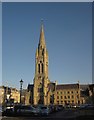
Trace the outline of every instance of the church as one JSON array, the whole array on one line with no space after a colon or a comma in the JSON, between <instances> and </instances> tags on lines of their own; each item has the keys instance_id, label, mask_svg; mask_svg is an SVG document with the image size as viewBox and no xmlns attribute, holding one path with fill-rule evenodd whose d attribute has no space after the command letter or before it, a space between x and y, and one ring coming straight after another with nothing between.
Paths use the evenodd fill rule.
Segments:
<instances>
[{"instance_id":1,"label":"church","mask_svg":"<svg viewBox=\"0 0 94 120\"><path fill-rule=\"evenodd\" d=\"M38 48L36 49L35 58L35 74L33 82L33 84L29 84L28 87L28 94L27 94L28 96L29 104L37 105L39 104L48 105L52 104L57 105L57 104L61 105L72 104L80 104L84 102L84 99L81 97L80 92L80 87L79 82L74 84L57 84L56 80L55 82L51 82L51 80L49 78L48 70L49 62L48 58L49 58L47 49L46 45L44 31L44 27L42 23L40 31L40 35L39 39Z\"/></svg>"}]
</instances>

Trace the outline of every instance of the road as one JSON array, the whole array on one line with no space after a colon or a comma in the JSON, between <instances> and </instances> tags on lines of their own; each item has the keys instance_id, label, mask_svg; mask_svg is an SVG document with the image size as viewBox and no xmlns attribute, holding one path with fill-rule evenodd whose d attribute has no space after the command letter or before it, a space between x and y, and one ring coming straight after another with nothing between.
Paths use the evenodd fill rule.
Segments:
<instances>
[{"instance_id":1,"label":"road","mask_svg":"<svg viewBox=\"0 0 94 120\"><path fill-rule=\"evenodd\" d=\"M59 118L63 118L63 120L65 119L66 120L70 118L73 118L73 111L69 110L64 110L57 112L53 113L48 116L36 117L7 117L5 116L1 119L4 120L37 120L41 119L42 120L47 120L45 119L49 120L47 119L51 120L49 119L53 120L52 119L54 120L54 118L58 120L58 118L61 119Z\"/></svg>"},{"instance_id":2,"label":"road","mask_svg":"<svg viewBox=\"0 0 94 120\"><path fill-rule=\"evenodd\" d=\"M83 119L88 120L93 120L94 119L94 115L93 118L90 116L86 116L88 112L89 114L88 110L86 114L86 111L82 111L67 109L69 110L64 110L50 114L49 116L35 117L7 117L5 116L1 119L4 120L52 120L56 119L56 120L60 119L67 120L77 120L82 119L82 118L84 115L84 118ZM80 118L79 119L79 114L82 115L82 117ZM93 110L92 112L94 112ZM91 111L90 112L91 114Z\"/></svg>"}]
</instances>

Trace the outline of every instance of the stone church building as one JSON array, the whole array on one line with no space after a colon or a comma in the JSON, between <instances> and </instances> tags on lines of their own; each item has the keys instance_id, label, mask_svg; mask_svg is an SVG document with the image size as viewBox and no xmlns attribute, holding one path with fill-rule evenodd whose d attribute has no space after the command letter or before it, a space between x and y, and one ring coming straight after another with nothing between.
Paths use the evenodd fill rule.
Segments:
<instances>
[{"instance_id":1,"label":"stone church building","mask_svg":"<svg viewBox=\"0 0 94 120\"><path fill-rule=\"evenodd\" d=\"M33 82L33 84L29 84L28 86L28 90L29 94L27 95L29 95L27 104L35 104L33 105L42 104L46 105L53 104L57 104L55 105L60 104L64 105L67 104L79 104L83 102L83 100L80 96L80 87L79 83L73 84L57 84L57 82L51 82L49 78L48 69L49 64L48 57L48 53L45 40L44 32L44 28L43 23L41 26L39 42L38 47L36 50L35 59L35 74Z\"/></svg>"}]
</instances>

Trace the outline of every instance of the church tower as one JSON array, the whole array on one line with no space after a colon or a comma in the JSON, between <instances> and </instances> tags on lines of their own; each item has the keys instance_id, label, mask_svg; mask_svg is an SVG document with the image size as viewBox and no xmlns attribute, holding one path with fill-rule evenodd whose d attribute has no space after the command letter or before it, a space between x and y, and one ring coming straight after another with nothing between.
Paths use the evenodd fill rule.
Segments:
<instances>
[{"instance_id":1,"label":"church tower","mask_svg":"<svg viewBox=\"0 0 94 120\"><path fill-rule=\"evenodd\" d=\"M42 104L47 105L48 103L47 95L48 91L48 85L50 82L49 78L48 77L48 53L46 47L44 32L44 27L42 22L40 33L40 35L38 47L36 51L35 60L35 70L34 85L34 92L33 101L35 105L40 104Z\"/></svg>"}]
</instances>

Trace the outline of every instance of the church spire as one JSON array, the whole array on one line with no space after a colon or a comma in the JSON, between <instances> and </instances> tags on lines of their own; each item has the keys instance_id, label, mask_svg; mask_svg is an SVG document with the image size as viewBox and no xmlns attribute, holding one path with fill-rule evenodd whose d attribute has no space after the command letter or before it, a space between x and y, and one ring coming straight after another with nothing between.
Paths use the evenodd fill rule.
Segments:
<instances>
[{"instance_id":1,"label":"church spire","mask_svg":"<svg viewBox=\"0 0 94 120\"><path fill-rule=\"evenodd\" d=\"M41 20L41 24L40 37L39 42L39 46L43 46L42 47L46 46L45 41L44 28L43 24L43 20Z\"/></svg>"},{"instance_id":2,"label":"church spire","mask_svg":"<svg viewBox=\"0 0 94 120\"><path fill-rule=\"evenodd\" d=\"M46 87L50 82L50 80L48 78L48 65L49 67L48 62L48 53L46 47L45 41L44 30L43 21L40 22L42 22L41 25L40 35L38 47L36 51L35 60L35 70L34 85L34 102L35 106L37 104L42 104L47 105L48 97L47 99L46 95L47 97L48 87Z\"/></svg>"}]
</instances>

